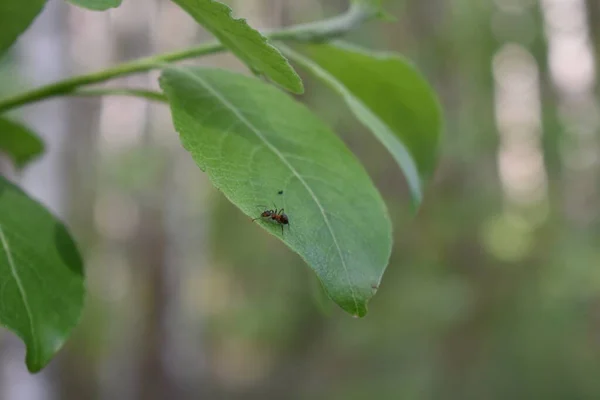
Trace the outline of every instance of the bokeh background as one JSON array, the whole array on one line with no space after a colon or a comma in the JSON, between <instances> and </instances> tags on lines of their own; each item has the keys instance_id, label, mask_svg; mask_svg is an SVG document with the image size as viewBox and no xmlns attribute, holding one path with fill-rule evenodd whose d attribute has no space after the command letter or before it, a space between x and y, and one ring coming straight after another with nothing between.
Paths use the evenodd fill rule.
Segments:
<instances>
[{"instance_id":1,"label":"bokeh background","mask_svg":"<svg viewBox=\"0 0 600 400\"><path fill-rule=\"evenodd\" d=\"M23 344L6 330L0 333L0 399L478 399L600 399L600 106L599 102L600 4L597 0L389 0L384 4L397 22L372 22L346 38L367 48L399 51L416 63L439 93L447 120L438 171L417 216L411 216L405 180L393 160L330 91L306 75L307 94L301 98L328 122L364 163L385 198L394 222L394 251L382 285L365 319L353 319L323 298L308 267L286 247L250 221L216 192L180 145L166 106L126 97L56 99L24 108L16 113L45 138L49 152L21 174L3 162L0 168L68 222L86 258L88 297L82 321L59 356L41 373L32 377L25 369ZM46 9L0 65L0 91L3 95L146 55L183 48L211 38L188 17L167 0L126 0L120 8L103 13L88 12L58 0L49 0ZM347 8L346 0L240 0L229 3L256 28L276 27L333 16ZM111 82L111 87L156 87L156 72ZM201 60L201 64L246 71L232 56L221 55Z\"/></svg>"}]
</instances>

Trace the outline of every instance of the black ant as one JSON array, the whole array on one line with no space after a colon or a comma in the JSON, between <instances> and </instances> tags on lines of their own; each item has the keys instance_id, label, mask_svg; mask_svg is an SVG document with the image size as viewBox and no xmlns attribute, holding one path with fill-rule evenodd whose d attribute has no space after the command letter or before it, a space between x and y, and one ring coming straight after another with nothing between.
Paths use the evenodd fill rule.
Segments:
<instances>
[{"instance_id":1,"label":"black ant","mask_svg":"<svg viewBox=\"0 0 600 400\"><path fill-rule=\"evenodd\" d=\"M288 216L284 213L284 209L279 210L275 209L267 210L263 211L259 217L253 219L252 221L262 218L268 218L277 223L281 225L282 233L283 236L283 226L289 224Z\"/></svg>"}]
</instances>

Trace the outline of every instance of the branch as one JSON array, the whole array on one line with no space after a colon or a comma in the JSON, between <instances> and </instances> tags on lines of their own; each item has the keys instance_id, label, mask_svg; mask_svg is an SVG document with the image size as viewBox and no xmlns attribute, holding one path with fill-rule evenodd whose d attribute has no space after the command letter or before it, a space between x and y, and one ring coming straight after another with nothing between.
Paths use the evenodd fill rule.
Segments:
<instances>
[{"instance_id":1,"label":"branch","mask_svg":"<svg viewBox=\"0 0 600 400\"><path fill-rule=\"evenodd\" d=\"M142 89L120 88L99 88L97 89L78 89L65 94L69 96L89 97L98 96L131 96L143 98L154 101L163 102L167 102L166 96L159 92Z\"/></svg>"},{"instance_id":2,"label":"branch","mask_svg":"<svg viewBox=\"0 0 600 400\"><path fill-rule=\"evenodd\" d=\"M34 89L0 101L0 113L21 106L54 97L71 94L76 91L79 87L104 82L114 78L139 73L146 72L150 70L163 68L165 64L202 56L223 52L227 49L219 42L211 42L200 46L179 51L145 58L130 62L121 64L114 67L93 73L74 77ZM339 16L325 20L290 27L262 33L271 40L280 40L306 42L315 42L326 41L343 35L357 28L366 21L380 15L379 10L359 2L352 5L347 12Z\"/></svg>"}]
</instances>

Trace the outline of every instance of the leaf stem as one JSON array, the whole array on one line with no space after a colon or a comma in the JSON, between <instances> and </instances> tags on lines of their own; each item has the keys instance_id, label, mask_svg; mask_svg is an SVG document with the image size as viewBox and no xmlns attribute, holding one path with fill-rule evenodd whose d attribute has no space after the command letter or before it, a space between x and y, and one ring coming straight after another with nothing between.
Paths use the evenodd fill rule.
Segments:
<instances>
[{"instance_id":1,"label":"leaf stem","mask_svg":"<svg viewBox=\"0 0 600 400\"><path fill-rule=\"evenodd\" d=\"M154 101L163 102L167 102L166 96L159 92L150 90L142 89L120 88L96 88L92 89L80 89L67 93L68 96L88 97L101 96L131 96L143 98Z\"/></svg>"},{"instance_id":2,"label":"leaf stem","mask_svg":"<svg viewBox=\"0 0 600 400\"><path fill-rule=\"evenodd\" d=\"M210 42L200 46L140 59L118 65L114 67L88 74L77 76L36 88L5 99L0 100L0 113L25 105L63 95L76 94L83 95L76 92L80 87L104 82L114 78L139 73L146 72L150 70L163 68L165 64L222 52L227 49L219 42ZM297 25L262 33L271 40L283 40L309 42L315 42L326 41L345 34L355 29L366 21L374 18L381 14L379 9L359 2L352 4L347 12L336 17L311 23ZM157 96L151 96L155 101ZM135 95L132 91L129 95ZM101 93L96 91L96 95Z\"/></svg>"}]
</instances>

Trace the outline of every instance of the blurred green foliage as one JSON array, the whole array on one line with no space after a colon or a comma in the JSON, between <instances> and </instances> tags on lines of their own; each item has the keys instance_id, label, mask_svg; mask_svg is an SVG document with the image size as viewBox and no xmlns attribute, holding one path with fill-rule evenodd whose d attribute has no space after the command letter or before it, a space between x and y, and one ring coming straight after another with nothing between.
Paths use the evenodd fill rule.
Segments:
<instances>
[{"instance_id":1,"label":"blurred green foliage","mask_svg":"<svg viewBox=\"0 0 600 400\"><path fill-rule=\"evenodd\" d=\"M559 112L551 87L539 8L534 4L526 7L522 16L501 15L493 3L474 0L438 1L387 1L387 9L399 19L394 25L369 26L351 37L370 48L398 50L414 60L434 84L443 100L447 127L442 159L433 185L427 189L419 215L412 220L407 212L408 190L396 183L403 179L381 146L374 142L334 95L314 81L304 76L310 105L337 131L364 162L383 193L394 220L395 240L393 255L379 292L372 302L369 315L364 321L355 321L336 311L328 315L321 312L310 286L298 269L305 268L296 258L249 224L219 198L213 220L214 267L229 274L244 294L242 318L233 310L214 316L214 341L218 343L237 335L271 356L270 366L261 383L266 386L287 386L289 398L358 399L592 399L600 397L600 284L597 268L600 263L598 218L581 228L567 218L559 143L564 132L558 122ZM504 214L503 194L496 164L499 146L494 113L494 84L491 71L494 54L506 41L527 45L539 65L542 90L542 145L548 181L549 209L540 223L529 229ZM500 16L508 19L515 28L507 39L494 34L491 23ZM303 303L307 312L290 315L291 305ZM249 321L256 321L259 331L242 334ZM291 377L280 371L295 370ZM271 384L279 378L287 383Z\"/></svg>"}]
</instances>

